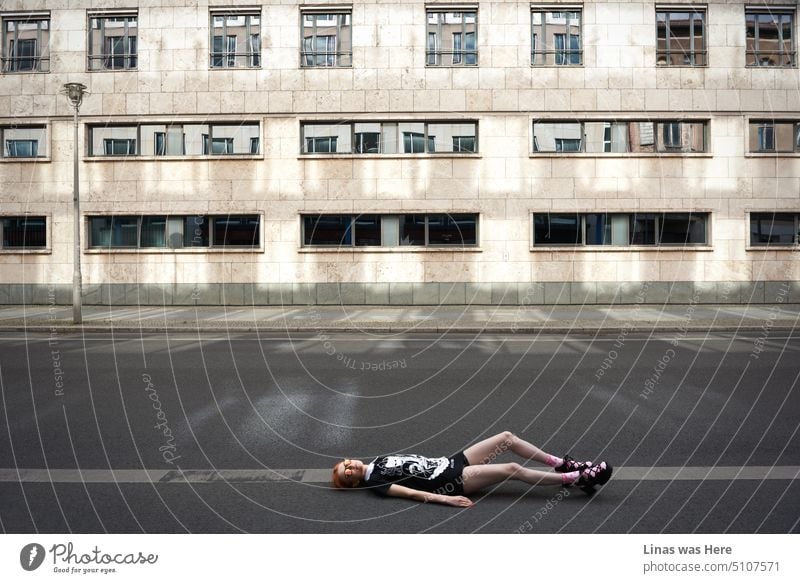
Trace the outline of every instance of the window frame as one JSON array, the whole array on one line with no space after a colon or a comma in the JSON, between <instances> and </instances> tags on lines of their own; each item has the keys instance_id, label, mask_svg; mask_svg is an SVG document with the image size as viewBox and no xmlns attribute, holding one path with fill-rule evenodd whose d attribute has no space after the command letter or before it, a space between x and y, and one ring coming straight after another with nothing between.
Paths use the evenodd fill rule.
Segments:
<instances>
[{"instance_id":1,"label":"window frame","mask_svg":"<svg viewBox=\"0 0 800 583\"><path fill-rule=\"evenodd\" d=\"M752 210L747 213L747 227L746 250L758 251L777 250L795 250L800 248L800 212L789 210L784 211L778 210L767 210L763 211L757 210ZM762 243L753 241L753 220L759 215L772 215L772 222L774 223L776 217L780 215L792 216L794 225L793 232L794 241L791 243Z\"/></svg>"},{"instance_id":2,"label":"window frame","mask_svg":"<svg viewBox=\"0 0 800 583\"><path fill-rule=\"evenodd\" d=\"M51 216L48 214L0 214L0 254L39 254L43 253L47 254L51 253ZM8 247L4 246L5 232L4 234L5 226L4 221L10 219L22 220L35 219L42 219L44 222L44 236L45 242L44 246L38 246L32 247L26 246L16 247L12 246Z\"/></svg>"},{"instance_id":3,"label":"window frame","mask_svg":"<svg viewBox=\"0 0 800 583\"><path fill-rule=\"evenodd\" d=\"M382 212L351 213L321 213L300 212L300 251L319 251L340 252L344 250L352 251L397 252L427 250L480 250L480 213L466 211L426 212ZM464 215L473 217L475 226L475 243L430 243L430 217L445 215L450 218ZM345 236L349 236L349 242L345 244L319 244L307 243L306 228L306 218L335 217L349 218L349 226L345 227ZM380 244L358 245L357 220L361 217L377 217L380 225ZM403 219L407 216L424 217L424 244L403 244L401 235ZM397 235L398 239L396 244L384 244L384 219L397 221Z\"/></svg>"},{"instance_id":4,"label":"window frame","mask_svg":"<svg viewBox=\"0 0 800 583\"><path fill-rule=\"evenodd\" d=\"M212 7L209 11L209 70L234 70L261 69L263 60L261 48L262 38L262 17L260 7L256 8L244 9ZM232 16L238 16L245 17L244 34L246 52L239 52L238 42L232 54L229 50L229 41L231 37L227 32L228 27L227 19ZM214 48L215 30L214 17L223 17L222 31L223 49L219 54ZM253 27L257 27L258 45L253 44ZM244 58L246 64L241 66L237 64L239 56ZM252 17L258 17L258 25L252 25ZM218 57L222 64L218 65L213 64ZM234 40L238 37L233 35Z\"/></svg>"},{"instance_id":5,"label":"window frame","mask_svg":"<svg viewBox=\"0 0 800 583\"><path fill-rule=\"evenodd\" d=\"M684 8L679 5L655 5L656 48L656 67L686 67L693 68L708 67L708 11L706 6L699 6L688 4ZM690 17L690 42L690 63L672 64L671 60L672 52L670 48L670 14L688 13ZM699 52L695 48L694 24L696 15L701 15L703 25L702 48ZM659 13L667 14L665 25L666 31L666 50L660 51L658 47L659 39ZM697 54L702 55L703 64L696 64L696 58ZM666 59L661 64L660 59L663 54ZM684 56L688 53L682 52Z\"/></svg>"},{"instance_id":6,"label":"window frame","mask_svg":"<svg viewBox=\"0 0 800 583\"><path fill-rule=\"evenodd\" d=\"M114 72L135 71L139 70L139 18L138 9L134 10L111 11L88 11L87 16L87 31L86 50L87 72ZM107 19L125 19L123 37L106 37L104 33ZM110 38L122 38L124 50L121 57L113 53L106 53L106 41ZM98 28L100 32L100 47L94 47L92 42L93 20L98 19L100 23ZM123 66L118 68L106 66L108 62L118 58L123 58ZM136 33L133 37L130 33L130 19L134 19L136 26ZM131 38L135 39L133 51L131 49Z\"/></svg>"},{"instance_id":7,"label":"window frame","mask_svg":"<svg viewBox=\"0 0 800 583\"><path fill-rule=\"evenodd\" d=\"M205 213L197 214L175 213L133 213L103 214L93 213L85 215L85 253L150 253L223 252L240 253L264 252L264 218L261 212L238 213ZM223 245L216 242L216 221L220 219L229 219L233 217L248 218L256 218L258 222L258 236L253 245ZM94 245L92 223L93 219L109 220L113 231L114 219L136 219L136 245ZM143 246L142 241L143 225L146 219L164 218L164 246ZM187 235L186 229L187 221L195 217L195 225L205 225L203 230L208 244L200 245L186 245ZM181 226L180 238L181 246L170 246L170 222L179 221ZM203 218L198 224L196 218Z\"/></svg>"},{"instance_id":8,"label":"window frame","mask_svg":"<svg viewBox=\"0 0 800 583\"><path fill-rule=\"evenodd\" d=\"M436 6L432 4L425 6L425 67L453 67L457 68L466 67L479 67L479 6L475 4ZM453 38L453 51L447 52L442 51L444 30L441 22L437 22L437 31L432 33L429 29L429 19L432 14L462 14L461 30L452 32ZM474 14L474 30L467 30L467 24L465 14ZM468 34L474 34L473 50L467 49ZM459 35L460 51L455 50L455 34ZM431 50L431 38L435 39ZM468 61L474 58L474 63Z\"/></svg>"},{"instance_id":9,"label":"window frame","mask_svg":"<svg viewBox=\"0 0 800 583\"><path fill-rule=\"evenodd\" d=\"M31 12L27 13L19 12L0 14L0 24L2 36L2 47L0 47L0 66L3 74L17 74L50 73L50 40L52 28L51 16L49 12ZM15 23L13 37L14 48L18 46L19 38L19 23L37 22L36 39L23 39L35 41L35 54L30 57L21 57L10 54L9 48L8 25L11 21ZM24 60L31 60L35 65L30 69L20 69L13 65ZM43 25L46 21L47 42L44 42Z\"/></svg>"},{"instance_id":10,"label":"window frame","mask_svg":"<svg viewBox=\"0 0 800 583\"><path fill-rule=\"evenodd\" d=\"M692 211L637 211L633 212L619 211L602 212L597 210L583 211L559 211L530 211L530 251L576 250L587 251L641 251L652 250L659 251L681 249L687 249L703 251L712 250L712 220L713 214L710 210ZM578 231L579 239L576 243L536 243L536 215L566 215L579 217ZM592 215L604 215L608 217L621 216L627 217L627 244L602 243L596 244L587 242L587 217ZM694 243L689 242L675 243L667 243L661 242L664 230L662 224L666 215L680 216L685 215L703 217L704 231L704 242ZM633 243L636 232L634 227L637 219L654 219L653 243Z\"/></svg>"},{"instance_id":11,"label":"window frame","mask_svg":"<svg viewBox=\"0 0 800 583\"><path fill-rule=\"evenodd\" d=\"M530 8L530 16L529 20L530 30L529 38L530 46L530 67L585 67L584 56L584 4L551 5L547 4L532 4ZM550 14L573 13L579 13L579 27L578 42L579 48L575 50L571 48L571 35L569 31L570 18L566 18L567 24L564 34L565 47L560 50L543 50L537 50L536 43L535 25L533 21L534 14L542 15L541 31L544 39L542 46L546 48L547 29L546 16ZM548 64L547 56L553 54L553 64ZM578 55L578 63L570 62L573 55ZM558 54L564 62L558 63ZM537 56L542 61L537 63Z\"/></svg>"},{"instance_id":12,"label":"window frame","mask_svg":"<svg viewBox=\"0 0 800 583\"><path fill-rule=\"evenodd\" d=\"M764 7L744 6L745 23L745 67L750 68L785 68L789 69L798 67L797 54L797 12L796 8L786 6ZM759 21L758 16L765 14L772 15L777 14L789 16L791 21L790 28L792 36L791 41L791 50L788 54L792 60L790 64L762 64L758 56L766 51L760 51L759 44ZM755 16L754 45L755 49L751 51L747 49L748 35L747 37L748 25L748 17L751 15ZM778 27L779 35L779 42L781 49L779 53L782 58L787 54L783 49L783 31L782 27ZM748 64L748 55L754 55L754 63Z\"/></svg>"},{"instance_id":13,"label":"window frame","mask_svg":"<svg viewBox=\"0 0 800 583\"><path fill-rule=\"evenodd\" d=\"M353 68L353 11L352 6L337 6L321 7L301 6L299 27L300 37L299 49L300 69L306 69ZM316 16L337 16L334 51L332 53L328 51L323 52L317 51L317 39L329 37L332 35L317 35L317 29L318 25ZM349 46L346 51L342 51L341 34L341 16L349 16ZM307 16L314 16L311 39L311 51L306 50L305 37L305 27L304 23ZM334 61L330 64L319 64L318 59L322 56L327 61L331 54ZM307 58L311 58L312 63L307 64ZM347 64L342 63L344 59L348 60Z\"/></svg>"},{"instance_id":14,"label":"window frame","mask_svg":"<svg viewBox=\"0 0 800 583\"><path fill-rule=\"evenodd\" d=\"M710 136L711 120L707 118L669 118L647 119L617 119L589 118L575 119L530 117L531 138L529 142L531 149L528 157L568 156L591 157L644 157L667 156L693 156L708 157L712 155L710 148ZM626 151L614 151L611 142L607 142L605 132L603 142L605 151L586 151L587 143L586 124L604 124L612 128L616 125L638 123L652 124L653 134L653 151L630 151L631 143L626 141ZM659 146L658 134L664 124L679 124L679 130L683 124L691 125L702 124L703 151L684 151L677 148ZM551 150L541 150L536 133L536 124L567 124L580 125L580 138L559 138L563 141L567 140L572 141L579 140L580 150L558 150L557 147ZM607 150L604 145L608 144L613 149Z\"/></svg>"},{"instance_id":15,"label":"window frame","mask_svg":"<svg viewBox=\"0 0 800 583\"><path fill-rule=\"evenodd\" d=\"M376 120L354 119L349 119L342 121L312 120L300 120L300 157L349 157L400 157L415 156L419 157L438 156L474 156L479 155L479 124L477 119L444 120L440 119L424 120L414 120L402 119L398 120L380 119ZM308 138L320 138L324 136L306 136L304 128L312 126L335 126L339 127L349 125L350 150L346 152L308 152L306 147ZM474 151L461 150L443 151L431 150L432 139L436 137L429 134L429 128L436 125L472 125L474 129ZM393 125L397 127L397 152L360 152L358 147L360 135L376 133L372 132L355 131L358 124L380 124L380 129L378 141L379 150L384 149L384 145L392 142L384 139L384 125ZM404 152L404 134L409 133L418 133L401 131L400 124L419 124L423 125L422 137L425 151L417 152ZM463 140L471 136L460 135L451 137ZM339 136L328 136L337 140Z\"/></svg>"},{"instance_id":16,"label":"window frame","mask_svg":"<svg viewBox=\"0 0 800 583\"><path fill-rule=\"evenodd\" d=\"M768 119L761 119L753 118L748 120L746 139L746 155L751 156L792 156L800 154L800 121L793 119L782 119L778 118ZM758 129L759 137L762 130L771 130L771 136L773 147L770 149L751 149L751 133L754 126ZM777 124L791 124L792 128L792 149L788 150L778 150L778 139ZM757 142L761 142L760 136Z\"/></svg>"},{"instance_id":17,"label":"window frame","mask_svg":"<svg viewBox=\"0 0 800 583\"><path fill-rule=\"evenodd\" d=\"M49 124L25 124L21 125L15 124L2 124L0 127L0 162L12 163L13 162L35 162L50 161L50 128ZM43 130L44 134L43 138L37 146L37 152L45 152L39 153L35 156L10 156L7 152L7 139L6 132L10 130L19 130L22 129L38 129ZM34 140L38 143L40 140Z\"/></svg>"},{"instance_id":18,"label":"window frame","mask_svg":"<svg viewBox=\"0 0 800 583\"><path fill-rule=\"evenodd\" d=\"M247 152L234 153L213 153L213 141L220 139L225 139L225 136L214 136L214 127L247 126L258 126L258 147L261 151L263 127L260 121L242 120L204 120L200 121L192 120L171 120L160 122L156 119L142 122L128 123L86 123L86 159L90 161L97 161L119 159L155 160L162 161L204 159L224 160L263 159L263 153L252 154L253 136L246 142ZM145 141L142 133L149 128L167 127L204 126L208 129L208 134L202 133L204 139L200 146L203 150L205 146L205 137L208 136L208 153L194 154L186 154L186 135L183 133L182 154L150 152L144 152ZM109 128L136 128L136 152L131 154L107 154L94 152L94 131ZM154 151L157 146L157 140L156 135L169 133L165 132L154 131ZM164 148L168 148L165 135Z\"/></svg>"}]
</instances>

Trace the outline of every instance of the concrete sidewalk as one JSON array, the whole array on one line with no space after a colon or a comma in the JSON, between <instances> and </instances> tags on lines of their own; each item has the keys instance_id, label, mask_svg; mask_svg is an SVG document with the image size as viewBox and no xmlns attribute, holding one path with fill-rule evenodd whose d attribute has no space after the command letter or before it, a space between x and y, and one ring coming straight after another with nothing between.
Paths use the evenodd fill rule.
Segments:
<instances>
[{"instance_id":1,"label":"concrete sidewalk","mask_svg":"<svg viewBox=\"0 0 800 583\"><path fill-rule=\"evenodd\" d=\"M0 329L33 332L148 331L253 331L317 333L322 332L372 332L395 333L403 332L572 333L668 332L731 331L761 332L772 330L793 331L800 321L800 304L716 305L634 305L616 306L304 306L278 307L274 306L220 307L83 306L83 326L72 325L72 306L7 306L0 308Z\"/></svg>"}]
</instances>

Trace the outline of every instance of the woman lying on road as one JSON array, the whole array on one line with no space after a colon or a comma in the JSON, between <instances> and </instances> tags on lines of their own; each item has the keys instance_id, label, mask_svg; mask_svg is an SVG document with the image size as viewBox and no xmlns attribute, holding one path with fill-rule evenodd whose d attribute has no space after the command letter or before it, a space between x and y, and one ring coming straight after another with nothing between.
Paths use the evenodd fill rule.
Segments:
<instances>
[{"instance_id":1,"label":"woman lying on road","mask_svg":"<svg viewBox=\"0 0 800 583\"><path fill-rule=\"evenodd\" d=\"M576 485L591 494L595 486L605 484L612 475L612 467L606 463L578 462L567 456L560 458L548 454L507 431L482 441L451 457L429 458L417 455L404 454L380 456L367 465L359 460L346 459L334 465L332 479L335 488L367 488L381 495L401 497L423 502L433 502L455 506L467 507L473 504L467 495L509 479L520 480L533 485ZM556 473L526 468L515 462L492 464L496 457L509 450L526 460L541 462L553 468Z\"/></svg>"}]
</instances>

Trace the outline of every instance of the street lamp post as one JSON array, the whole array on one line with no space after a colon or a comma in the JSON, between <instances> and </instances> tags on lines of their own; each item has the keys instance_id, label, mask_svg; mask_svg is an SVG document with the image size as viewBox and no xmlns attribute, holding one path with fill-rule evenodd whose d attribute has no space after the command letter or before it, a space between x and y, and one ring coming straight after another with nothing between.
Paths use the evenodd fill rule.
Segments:
<instances>
[{"instance_id":1,"label":"street lamp post","mask_svg":"<svg viewBox=\"0 0 800 583\"><path fill-rule=\"evenodd\" d=\"M74 147L73 154L74 162L73 181L74 245L73 280L73 324L82 324L82 281L80 261L81 255L81 236L79 189L79 129L78 122L79 108L86 93L86 86L80 83L68 83L63 86L62 92L66 95L69 101L74 108Z\"/></svg>"}]
</instances>

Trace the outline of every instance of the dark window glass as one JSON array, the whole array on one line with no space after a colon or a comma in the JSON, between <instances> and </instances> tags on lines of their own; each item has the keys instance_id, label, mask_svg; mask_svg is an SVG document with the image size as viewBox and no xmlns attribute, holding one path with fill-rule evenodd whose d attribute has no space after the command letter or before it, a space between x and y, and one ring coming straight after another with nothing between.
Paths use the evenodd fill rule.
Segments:
<instances>
[{"instance_id":1,"label":"dark window glass","mask_svg":"<svg viewBox=\"0 0 800 583\"><path fill-rule=\"evenodd\" d=\"M752 213L750 216L750 240L752 245L789 245L799 242L796 222L796 215L789 213Z\"/></svg>"},{"instance_id":2,"label":"dark window glass","mask_svg":"<svg viewBox=\"0 0 800 583\"><path fill-rule=\"evenodd\" d=\"M428 245L473 245L477 242L476 215L443 215L428 215Z\"/></svg>"},{"instance_id":3,"label":"dark window glass","mask_svg":"<svg viewBox=\"0 0 800 583\"><path fill-rule=\"evenodd\" d=\"M116 216L112 217L90 217L90 247L108 247L110 248L121 247L125 248L130 247L134 248L138 246L138 227L139 221L137 217L133 216Z\"/></svg>"},{"instance_id":4,"label":"dark window glass","mask_svg":"<svg viewBox=\"0 0 800 583\"><path fill-rule=\"evenodd\" d=\"M413 132L403 132L404 148L404 153L425 153L425 143L424 134ZM428 139L432 141L433 137ZM430 151L434 151L433 147Z\"/></svg>"},{"instance_id":5,"label":"dark window glass","mask_svg":"<svg viewBox=\"0 0 800 583\"><path fill-rule=\"evenodd\" d=\"M7 217L2 219L3 227L3 235L2 248L42 248L46 247L46 221L45 217Z\"/></svg>"},{"instance_id":6,"label":"dark window glass","mask_svg":"<svg viewBox=\"0 0 800 583\"><path fill-rule=\"evenodd\" d=\"M422 246L426 244L425 231L425 215L415 215L414 214L401 216L400 233L400 245Z\"/></svg>"},{"instance_id":7,"label":"dark window glass","mask_svg":"<svg viewBox=\"0 0 800 583\"><path fill-rule=\"evenodd\" d=\"M166 234L167 216L146 216L142 218L142 223L140 237L140 247L145 248L161 248L166 247Z\"/></svg>"},{"instance_id":8,"label":"dark window glass","mask_svg":"<svg viewBox=\"0 0 800 583\"><path fill-rule=\"evenodd\" d=\"M475 152L475 136L453 136L453 152Z\"/></svg>"},{"instance_id":9,"label":"dark window glass","mask_svg":"<svg viewBox=\"0 0 800 583\"><path fill-rule=\"evenodd\" d=\"M352 241L351 235L352 231L351 226L352 220L350 215L311 215L303 217L304 245L335 246L352 246Z\"/></svg>"},{"instance_id":10,"label":"dark window glass","mask_svg":"<svg viewBox=\"0 0 800 583\"><path fill-rule=\"evenodd\" d=\"M258 247L260 243L259 227L260 223L258 215L231 215L226 217L217 217L213 219L214 223L214 235L213 242L214 246L249 247Z\"/></svg>"},{"instance_id":11,"label":"dark window glass","mask_svg":"<svg viewBox=\"0 0 800 583\"><path fill-rule=\"evenodd\" d=\"M611 223L610 216L606 214L587 214L585 217L585 245L611 245Z\"/></svg>"},{"instance_id":12,"label":"dark window glass","mask_svg":"<svg viewBox=\"0 0 800 583\"><path fill-rule=\"evenodd\" d=\"M314 137L312 138L306 138L306 151L309 153L333 153L337 152L337 147L338 137Z\"/></svg>"},{"instance_id":13,"label":"dark window glass","mask_svg":"<svg viewBox=\"0 0 800 583\"><path fill-rule=\"evenodd\" d=\"M706 214L701 215L689 213L665 213L661 218L659 230L659 243L663 245L671 245L706 244Z\"/></svg>"},{"instance_id":14,"label":"dark window glass","mask_svg":"<svg viewBox=\"0 0 800 583\"><path fill-rule=\"evenodd\" d=\"M209 247L209 217L202 215L192 215L184 218L183 233L183 247Z\"/></svg>"},{"instance_id":15,"label":"dark window glass","mask_svg":"<svg viewBox=\"0 0 800 583\"><path fill-rule=\"evenodd\" d=\"M104 148L104 155L136 155L136 139L130 139L107 138L103 140Z\"/></svg>"},{"instance_id":16,"label":"dark window glass","mask_svg":"<svg viewBox=\"0 0 800 583\"><path fill-rule=\"evenodd\" d=\"M38 157L38 140L26 140L10 139L6 141L6 155L9 157Z\"/></svg>"},{"instance_id":17,"label":"dark window glass","mask_svg":"<svg viewBox=\"0 0 800 583\"><path fill-rule=\"evenodd\" d=\"M656 241L656 215L651 213L635 214L631 215L630 241L631 245L655 245Z\"/></svg>"},{"instance_id":18,"label":"dark window glass","mask_svg":"<svg viewBox=\"0 0 800 583\"><path fill-rule=\"evenodd\" d=\"M380 216L376 215L362 215L355 218L355 246L381 246L381 223Z\"/></svg>"},{"instance_id":19,"label":"dark window glass","mask_svg":"<svg viewBox=\"0 0 800 583\"><path fill-rule=\"evenodd\" d=\"M355 134L356 143L355 148L356 153L380 153L380 138L381 134L378 132L360 132Z\"/></svg>"},{"instance_id":20,"label":"dark window glass","mask_svg":"<svg viewBox=\"0 0 800 583\"><path fill-rule=\"evenodd\" d=\"M534 214L534 245L572 245L581 244L581 237L580 226L581 224L580 215L574 214L545 213L543 214Z\"/></svg>"}]
</instances>

